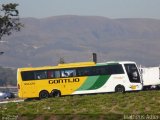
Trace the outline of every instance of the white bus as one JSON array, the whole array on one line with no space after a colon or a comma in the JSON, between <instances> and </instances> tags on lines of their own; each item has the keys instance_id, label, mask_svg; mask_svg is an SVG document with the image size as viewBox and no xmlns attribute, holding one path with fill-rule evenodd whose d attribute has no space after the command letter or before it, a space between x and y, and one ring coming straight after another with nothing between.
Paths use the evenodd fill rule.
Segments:
<instances>
[{"instance_id":1,"label":"white bus","mask_svg":"<svg viewBox=\"0 0 160 120\"><path fill-rule=\"evenodd\" d=\"M98 93L115 92L120 92L131 91L142 90L142 85L139 72L137 68L137 66L135 62L127 61L122 61L120 62L107 62L103 63L87 62L72 63L66 64L60 64L57 66L51 66L32 68L33 67L25 68L19 68L17 71L18 94L20 98L32 98L34 97L45 98L53 96L53 97L58 96L65 95L86 94Z\"/></svg>"}]
</instances>

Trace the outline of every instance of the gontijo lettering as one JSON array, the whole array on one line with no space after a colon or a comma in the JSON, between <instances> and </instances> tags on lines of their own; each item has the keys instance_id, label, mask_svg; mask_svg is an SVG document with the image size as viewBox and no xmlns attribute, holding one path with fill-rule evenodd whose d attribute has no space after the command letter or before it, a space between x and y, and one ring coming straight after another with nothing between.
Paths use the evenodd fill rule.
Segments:
<instances>
[{"instance_id":1,"label":"gontijo lettering","mask_svg":"<svg viewBox=\"0 0 160 120\"><path fill-rule=\"evenodd\" d=\"M74 78L70 79L61 79L49 80L49 84L53 84L64 83L68 83L79 82L81 80L78 78Z\"/></svg>"}]
</instances>

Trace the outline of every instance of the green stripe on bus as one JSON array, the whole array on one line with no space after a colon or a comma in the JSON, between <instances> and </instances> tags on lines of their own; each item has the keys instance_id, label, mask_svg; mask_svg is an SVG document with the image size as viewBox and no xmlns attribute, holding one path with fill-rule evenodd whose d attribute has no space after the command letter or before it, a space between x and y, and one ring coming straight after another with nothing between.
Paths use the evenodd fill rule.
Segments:
<instances>
[{"instance_id":1,"label":"green stripe on bus","mask_svg":"<svg viewBox=\"0 0 160 120\"><path fill-rule=\"evenodd\" d=\"M94 84L95 85L93 85L87 90L92 90L97 89L103 86L108 80L110 76L111 75L104 75L100 76Z\"/></svg>"},{"instance_id":2,"label":"green stripe on bus","mask_svg":"<svg viewBox=\"0 0 160 120\"><path fill-rule=\"evenodd\" d=\"M83 83L81 87L77 89L78 91L83 90L87 90L88 89L95 84L95 83L99 77L100 76L92 76L88 77L86 81Z\"/></svg>"},{"instance_id":3,"label":"green stripe on bus","mask_svg":"<svg viewBox=\"0 0 160 120\"><path fill-rule=\"evenodd\" d=\"M97 89L103 86L108 80L110 76L111 75L102 75L100 76L91 76L87 78L87 79L82 86L78 89L77 90L77 91L84 90L92 90Z\"/></svg>"}]
</instances>

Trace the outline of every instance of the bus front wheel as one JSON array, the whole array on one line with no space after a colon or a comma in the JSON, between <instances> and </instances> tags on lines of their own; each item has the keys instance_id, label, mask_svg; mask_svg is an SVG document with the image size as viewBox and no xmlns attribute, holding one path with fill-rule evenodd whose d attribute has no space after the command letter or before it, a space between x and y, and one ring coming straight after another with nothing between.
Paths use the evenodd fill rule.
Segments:
<instances>
[{"instance_id":1,"label":"bus front wheel","mask_svg":"<svg viewBox=\"0 0 160 120\"><path fill-rule=\"evenodd\" d=\"M125 91L125 89L123 85L117 85L115 88L115 92L124 93Z\"/></svg>"},{"instance_id":2,"label":"bus front wheel","mask_svg":"<svg viewBox=\"0 0 160 120\"><path fill-rule=\"evenodd\" d=\"M48 91L44 90L42 90L39 94L39 98L42 99L50 97L49 96L49 95Z\"/></svg>"}]
</instances>

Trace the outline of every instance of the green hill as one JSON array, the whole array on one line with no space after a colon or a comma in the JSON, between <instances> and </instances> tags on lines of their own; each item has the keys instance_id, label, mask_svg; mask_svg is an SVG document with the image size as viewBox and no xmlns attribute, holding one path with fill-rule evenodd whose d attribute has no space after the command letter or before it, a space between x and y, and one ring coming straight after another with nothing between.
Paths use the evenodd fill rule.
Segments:
<instances>
[{"instance_id":1,"label":"green hill","mask_svg":"<svg viewBox=\"0 0 160 120\"><path fill-rule=\"evenodd\" d=\"M41 100L35 100L18 103L14 103L2 104L0 106L2 117L10 115L11 116L18 116L19 119L31 120L34 119L47 120L53 119L58 120L62 119L69 120L74 119L72 120L77 120L86 119L84 120L93 119L91 120L96 119L95 120L99 119L103 120L104 119L124 119L124 117L144 117L142 118L151 117L160 117L160 91L142 91L140 92L134 92L122 94L118 93L99 94L93 95L88 95L78 96L80 95L72 96L68 96L56 98L52 98Z\"/></svg>"}]
</instances>

